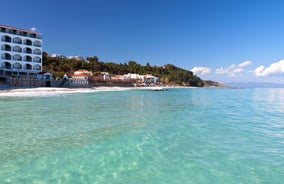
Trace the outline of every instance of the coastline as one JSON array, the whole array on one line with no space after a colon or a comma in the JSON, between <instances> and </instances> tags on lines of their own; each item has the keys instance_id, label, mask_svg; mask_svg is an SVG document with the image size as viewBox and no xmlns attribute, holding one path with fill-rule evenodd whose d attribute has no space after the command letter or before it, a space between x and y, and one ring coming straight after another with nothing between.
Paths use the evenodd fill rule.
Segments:
<instances>
[{"instance_id":1,"label":"coastline","mask_svg":"<svg viewBox=\"0 0 284 184\"><path fill-rule=\"evenodd\" d=\"M79 93L87 93L103 91L116 91L131 90L144 89L153 90L160 89L157 87L145 88L144 86L143 88L137 87L104 87L84 88L59 88L43 87L40 87L36 88L0 88L0 97L17 97L17 96L21 97L30 96L46 96L62 94Z\"/></svg>"},{"instance_id":2,"label":"coastline","mask_svg":"<svg viewBox=\"0 0 284 184\"><path fill-rule=\"evenodd\" d=\"M99 86L101 87L85 88L62 88L46 87L26 88L0 88L0 97L12 97L39 96L46 96L73 93L88 93L106 91L116 91L135 90L158 91L167 91L168 89L175 88L195 88L197 87L192 87L172 86L167 86L159 87L161 86L147 87L111 87Z\"/></svg>"}]
</instances>

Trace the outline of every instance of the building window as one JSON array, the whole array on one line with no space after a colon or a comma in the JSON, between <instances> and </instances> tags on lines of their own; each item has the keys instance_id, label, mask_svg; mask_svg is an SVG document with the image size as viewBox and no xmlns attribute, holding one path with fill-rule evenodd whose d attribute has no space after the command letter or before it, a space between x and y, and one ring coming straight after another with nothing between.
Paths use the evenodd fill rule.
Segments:
<instances>
[{"instance_id":1,"label":"building window","mask_svg":"<svg viewBox=\"0 0 284 184\"><path fill-rule=\"evenodd\" d=\"M11 69L11 64L9 62L5 62L1 65L6 69Z\"/></svg>"},{"instance_id":2,"label":"building window","mask_svg":"<svg viewBox=\"0 0 284 184\"><path fill-rule=\"evenodd\" d=\"M11 51L11 46L6 44L4 45L2 45L1 50L7 51Z\"/></svg>"},{"instance_id":3,"label":"building window","mask_svg":"<svg viewBox=\"0 0 284 184\"><path fill-rule=\"evenodd\" d=\"M41 70L41 66L39 65L34 65L34 70Z\"/></svg>"},{"instance_id":4,"label":"building window","mask_svg":"<svg viewBox=\"0 0 284 184\"><path fill-rule=\"evenodd\" d=\"M39 49L34 49L33 52L33 54L40 55L41 55L41 50Z\"/></svg>"},{"instance_id":5,"label":"building window","mask_svg":"<svg viewBox=\"0 0 284 184\"><path fill-rule=\"evenodd\" d=\"M25 59L23 59L27 62L31 62L32 60L31 56L25 56Z\"/></svg>"},{"instance_id":6,"label":"building window","mask_svg":"<svg viewBox=\"0 0 284 184\"><path fill-rule=\"evenodd\" d=\"M20 44L22 44L22 40L18 37L14 37L16 38L13 38L13 43Z\"/></svg>"},{"instance_id":7,"label":"building window","mask_svg":"<svg viewBox=\"0 0 284 184\"><path fill-rule=\"evenodd\" d=\"M14 55L13 56L13 60L20 61L22 61L22 57L18 54Z\"/></svg>"},{"instance_id":8,"label":"building window","mask_svg":"<svg viewBox=\"0 0 284 184\"><path fill-rule=\"evenodd\" d=\"M32 49L28 47L26 47L24 51L25 53L32 54Z\"/></svg>"},{"instance_id":9,"label":"building window","mask_svg":"<svg viewBox=\"0 0 284 184\"><path fill-rule=\"evenodd\" d=\"M15 63L13 66L14 69L22 69L22 65L19 63Z\"/></svg>"},{"instance_id":10,"label":"building window","mask_svg":"<svg viewBox=\"0 0 284 184\"><path fill-rule=\"evenodd\" d=\"M40 63L41 63L41 58L37 56L33 58L33 62Z\"/></svg>"},{"instance_id":11,"label":"building window","mask_svg":"<svg viewBox=\"0 0 284 184\"><path fill-rule=\"evenodd\" d=\"M22 48L18 46L14 46L13 48L13 52L17 52L21 53L22 52Z\"/></svg>"},{"instance_id":12,"label":"building window","mask_svg":"<svg viewBox=\"0 0 284 184\"><path fill-rule=\"evenodd\" d=\"M2 54L1 58L5 60L11 60L11 55L7 53L3 53L5 54Z\"/></svg>"},{"instance_id":13,"label":"building window","mask_svg":"<svg viewBox=\"0 0 284 184\"><path fill-rule=\"evenodd\" d=\"M33 46L40 47L41 47L41 42L37 40L35 42L34 40Z\"/></svg>"},{"instance_id":14,"label":"building window","mask_svg":"<svg viewBox=\"0 0 284 184\"><path fill-rule=\"evenodd\" d=\"M2 36L1 40L5 42L11 42L11 37L5 35L3 36Z\"/></svg>"},{"instance_id":15,"label":"building window","mask_svg":"<svg viewBox=\"0 0 284 184\"><path fill-rule=\"evenodd\" d=\"M30 45L31 46L32 45L32 41L28 39L27 38L24 42L25 45Z\"/></svg>"},{"instance_id":16,"label":"building window","mask_svg":"<svg viewBox=\"0 0 284 184\"><path fill-rule=\"evenodd\" d=\"M32 65L28 64L26 64L25 67L26 70L32 70Z\"/></svg>"},{"instance_id":17,"label":"building window","mask_svg":"<svg viewBox=\"0 0 284 184\"><path fill-rule=\"evenodd\" d=\"M6 32L6 28L1 27L1 32Z\"/></svg>"}]
</instances>

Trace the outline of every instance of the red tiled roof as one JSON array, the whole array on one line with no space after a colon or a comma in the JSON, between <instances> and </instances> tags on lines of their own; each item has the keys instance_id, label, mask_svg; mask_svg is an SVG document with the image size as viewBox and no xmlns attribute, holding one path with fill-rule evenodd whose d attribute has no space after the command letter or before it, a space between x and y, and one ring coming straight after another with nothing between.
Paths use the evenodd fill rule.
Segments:
<instances>
[{"instance_id":1,"label":"red tiled roof","mask_svg":"<svg viewBox=\"0 0 284 184\"><path fill-rule=\"evenodd\" d=\"M17 30L22 31L33 33L39 33L34 31L18 28L14 27L1 24L0 23L0 27L4 27L5 28Z\"/></svg>"},{"instance_id":2,"label":"red tiled roof","mask_svg":"<svg viewBox=\"0 0 284 184\"><path fill-rule=\"evenodd\" d=\"M73 74L73 76L80 77L90 76L87 74L82 73L80 74Z\"/></svg>"}]
</instances>

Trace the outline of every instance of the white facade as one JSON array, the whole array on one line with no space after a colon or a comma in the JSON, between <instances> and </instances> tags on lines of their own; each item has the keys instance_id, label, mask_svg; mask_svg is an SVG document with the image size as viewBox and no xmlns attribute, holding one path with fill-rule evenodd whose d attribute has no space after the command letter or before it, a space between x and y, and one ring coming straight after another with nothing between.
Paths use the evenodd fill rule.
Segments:
<instances>
[{"instance_id":1,"label":"white facade","mask_svg":"<svg viewBox=\"0 0 284 184\"><path fill-rule=\"evenodd\" d=\"M130 79L139 80L137 79L143 80L144 78L144 76L137 74L127 73L129 74L124 74L125 79Z\"/></svg>"},{"instance_id":2,"label":"white facade","mask_svg":"<svg viewBox=\"0 0 284 184\"><path fill-rule=\"evenodd\" d=\"M128 73L129 74L125 74L123 75L124 79L131 79L136 80L143 83L152 84L150 83L154 84L157 84L157 82L159 78L151 75L150 74L148 75L143 75Z\"/></svg>"},{"instance_id":3,"label":"white facade","mask_svg":"<svg viewBox=\"0 0 284 184\"><path fill-rule=\"evenodd\" d=\"M0 76L9 77L36 77L37 73L42 72L42 39L40 34L36 32L12 27L3 25L0 24L0 47L1 45L0 54Z\"/></svg>"},{"instance_id":4,"label":"white facade","mask_svg":"<svg viewBox=\"0 0 284 184\"><path fill-rule=\"evenodd\" d=\"M65 58L67 57L61 54L52 54L51 57L56 58Z\"/></svg>"},{"instance_id":5,"label":"white facade","mask_svg":"<svg viewBox=\"0 0 284 184\"><path fill-rule=\"evenodd\" d=\"M54 58L59 58L64 59L64 58L77 60L80 61L78 60L83 60L85 59L81 56L65 56L61 54L53 54L50 56Z\"/></svg>"},{"instance_id":6,"label":"white facade","mask_svg":"<svg viewBox=\"0 0 284 184\"><path fill-rule=\"evenodd\" d=\"M84 60L82 56L67 56L68 59L73 59L78 60L81 61L79 60Z\"/></svg>"}]
</instances>

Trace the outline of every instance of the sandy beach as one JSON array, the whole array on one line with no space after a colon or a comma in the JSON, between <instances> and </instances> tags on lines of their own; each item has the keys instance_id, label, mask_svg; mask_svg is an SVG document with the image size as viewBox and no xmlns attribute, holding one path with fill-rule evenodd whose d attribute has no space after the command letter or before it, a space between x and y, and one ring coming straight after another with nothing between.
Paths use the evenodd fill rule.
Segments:
<instances>
[{"instance_id":1,"label":"sandy beach","mask_svg":"<svg viewBox=\"0 0 284 184\"><path fill-rule=\"evenodd\" d=\"M151 90L155 91L164 90L168 89L170 87L105 87L101 86L103 87L85 88L52 88L48 87L30 88L6 88L0 89L0 97L6 97L4 96L11 97L17 97L17 96L21 97L25 97L42 96L42 97L47 96L64 94L73 93L89 93L103 91L113 91L134 90Z\"/></svg>"}]
</instances>

